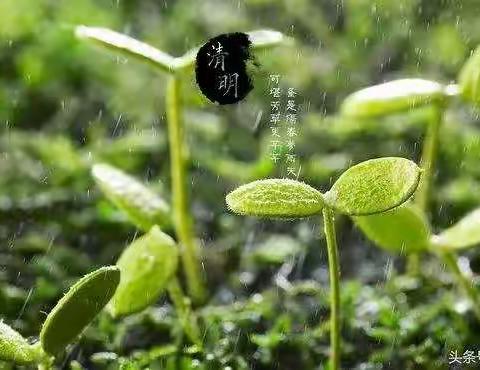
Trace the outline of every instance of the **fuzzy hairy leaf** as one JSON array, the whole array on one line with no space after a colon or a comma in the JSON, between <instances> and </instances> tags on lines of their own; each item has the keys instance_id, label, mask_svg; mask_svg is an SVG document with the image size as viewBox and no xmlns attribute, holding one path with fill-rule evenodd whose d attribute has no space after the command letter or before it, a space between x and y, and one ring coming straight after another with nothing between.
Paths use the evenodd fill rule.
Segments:
<instances>
[{"instance_id":1,"label":"fuzzy hairy leaf","mask_svg":"<svg viewBox=\"0 0 480 370\"><path fill-rule=\"evenodd\" d=\"M122 54L128 57L134 57L146 62L166 72L173 73L176 67L175 58L168 54L150 45L125 35L106 28L95 27L91 27L80 25L75 28L75 34L78 38L90 40L106 48Z\"/></svg>"},{"instance_id":2,"label":"fuzzy hairy leaf","mask_svg":"<svg viewBox=\"0 0 480 370\"><path fill-rule=\"evenodd\" d=\"M54 355L60 352L70 343L75 340L105 306L114 294L117 287L120 281L120 271L118 267L114 266L107 266L99 269L86 275L74 284L60 300L47 317L43 325L40 335L40 339L43 350L48 353Z\"/></svg>"},{"instance_id":3,"label":"fuzzy hairy leaf","mask_svg":"<svg viewBox=\"0 0 480 370\"><path fill-rule=\"evenodd\" d=\"M434 237L435 244L438 244L447 248L451 248L458 249L470 247L477 244L480 244L480 209L476 209L468 214L458 222L438 235Z\"/></svg>"},{"instance_id":4,"label":"fuzzy hairy leaf","mask_svg":"<svg viewBox=\"0 0 480 370\"><path fill-rule=\"evenodd\" d=\"M171 220L170 213L170 207L165 201L141 183L129 175L118 169L106 164L97 164L92 167L92 174L97 184L109 200L126 213L131 221L138 227L147 232L153 225L166 226L170 225Z\"/></svg>"},{"instance_id":5,"label":"fuzzy hairy leaf","mask_svg":"<svg viewBox=\"0 0 480 370\"><path fill-rule=\"evenodd\" d=\"M323 207L323 197L321 193L307 184L298 181L287 179L268 179L264 180L260 180L241 186L226 196L226 201L230 210L241 215L246 215L264 217L293 218L310 216L319 213Z\"/></svg>"},{"instance_id":6,"label":"fuzzy hairy leaf","mask_svg":"<svg viewBox=\"0 0 480 370\"><path fill-rule=\"evenodd\" d=\"M0 361L6 361L13 362L17 364L28 364L36 362L39 360L39 353L35 346L29 344L24 337L12 328L0 320Z\"/></svg>"},{"instance_id":7,"label":"fuzzy hairy leaf","mask_svg":"<svg viewBox=\"0 0 480 370\"><path fill-rule=\"evenodd\" d=\"M376 244L381 247L395 253L409 253L424 250L428 248L431 233L429 224L424 214L418 208L411 204L405 204L383 213L367 216L355 217L354 219L356 224L367 237Z\"/></svg>"},{"instance_id":8,"label":"fuzzy hairy leaf","mask_svg":"<svg viewBox=\"0 0 480 370\"><path fill-rule=\"evenodd\" d=\"M444 86L436 82L420 79L400 79L362 89L348 96L341 105L341 113L346 116L361 118L365 118L391 114L407 110L435 102L443 101L446 95Z\"/></svg>"},{"instance_id":9,"label":"fuzzy hairy leaf","mask_svg":"<svg viewBox=\"0 0 480 370\"><path fill-rule=\"evenodd\" d=\"M133 242L124 250L117 263L121 273L120 283L114 296L108 308L112 316L116 317L137 312L145 308L154 302L165 289L168 283L176 271L178 263L178 249L174 241L171 237L164 233L155 225L149 232Z\"/></svg>"},{"instance_id":10,"label":"fuzzy hairy leaf","mask_svg":"<svg viewBox=\"0 0 480 370\"><path fill-rule=\"evenodd\" d=\"M418 186L421 170L414 162L403 158L393 157L385 157L366 161L352 167L342 174L332 187L330 191L325 194L325 200L330 206L347 215L366 215L380 213L398 206L406 201L411 196Z\"/></svg>"},{"instance_id":11,"label":"fuzzy hairy leaf","mask_svg":"<svg viewBox=\"0 0 480 370\"><path fill-rule=\"evenodd\" d=\"M476 105L480 105L480 47L477 47L465 64L462 68L459 75L458 81L460 93L463 98L476 104Z\"/></svg>"}]
</instances>

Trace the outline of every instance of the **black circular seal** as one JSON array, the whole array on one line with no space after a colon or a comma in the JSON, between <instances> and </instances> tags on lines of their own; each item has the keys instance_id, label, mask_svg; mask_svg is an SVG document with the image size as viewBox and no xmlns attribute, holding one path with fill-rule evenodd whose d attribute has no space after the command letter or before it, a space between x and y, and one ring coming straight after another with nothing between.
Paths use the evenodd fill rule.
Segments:
<instances>
[{"instance_id":1,"label":"black circular seal","mask_svg":"<svg viewBox=\"0 0 480 370\"><path fill-rule=\"evenodd\" d=\"M211 39L200 48L196 57L196 80L199 87L202 92L210 101L218 103L222 105L236 103L244 98L253 88L252 81L247 72L247 62L252 59L250 51L250 47L251 43L246 33L234 33L222 34Z\"/></svg>"}]
</instances>

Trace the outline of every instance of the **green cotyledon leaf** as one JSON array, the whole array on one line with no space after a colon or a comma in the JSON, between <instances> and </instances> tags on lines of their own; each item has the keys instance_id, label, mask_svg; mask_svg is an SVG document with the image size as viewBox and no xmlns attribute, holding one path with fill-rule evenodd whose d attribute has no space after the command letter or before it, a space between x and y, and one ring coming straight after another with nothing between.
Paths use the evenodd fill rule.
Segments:
<instances>
[{"instance_id":1,"label":"green cotyledon leaf","mask_svg":"<svg viewBox=\"0 0 480 370\"><path fill-rule=\"evenodd\" d=\"M312 187L302 182L289 179L266 179L252 182L245 185L241 186L226 196L226 202L230 210L238 214L263 217L292 218L305 217L317 214L322 210L324 203L322 194Z\"/></svg>"},{"instance_id":2,"label":"green cotyledon leaf","mask_svg":"<svg viewBox=\"0 0 480 370\"><path fill-rule=\"evenodd\" d=\"M80 25L75 28L75 34L77 38L89 40L108 49L115 51L128 57L131 56L146 62L165 72L173 73L175 70L175 58L168 54L150 45L123 34L106 28L96 27L91 27Z\"/></svg>"},{"instance_id":3,"label":"green cotyledon leaf","mask_svg":"<svg viewBox=\"0 0 480 370\"><path fill-rule=\"evenodd\" d=\"M395 157L387 157L365 161L352 167L345 171L324 196L325 202L330 206L347 215L366 215L384 212L400 205L410 198L418 186L421 170L415 163L407 159Z\"/></svg>"},{"instance_id":4,"label":"green cotyledon leaf","mask_svg":"<svg viewBox=\"0 0 480 370\"><path fill-rule=\"evenodd\" d=\"M395 208L386 212L368 216L354 217L355 223L366 236L378 246L395 253L410 253L428 249L431 233L429 225L425 215L413 204L408 203Z\"/></svg>"},{"instance_id":5,"label":"green cotyledon leaf","mask_svg":"<svg viewBox=\"0 0 480 370\"><path fill-rule=\"evenodd\" d=\"M60 300L47 317L42 327L40 338L41 345L44 351L50 354L55 355L64 350L66 346L77 338L111 299L120 281L120 269L116 266L108 266L100 268L86 275L74 284Z\"/></svg>"},{"instance_id":6,"label":"green cotyledon leaf","mask_svg":"<svg viewBox=\"0 0 480 370\"><path fill-rule=\"evenodd\" d=\"M396 113L436 102L442 102L448 95L445 88L442 84L432 81L420 79L400 79L369 87L360 90L348 96L342 104L340 110L343 115L358 118L366 118Z\"/></svg>"},{"instance_id":7,"label":"green cotyledon leaf","mask_svg":"<svg viewBox=\"0 0 480 370\"><path fill-rule=\"evenodd\" d=\"M480 209L476 209L468 214L454 225L448 228L438 235L433 238L434 244L447 248L454 249L458 249L470 247L477 244L480 244Z\"/></svg>"},{"instance_id":8,"label":"green cotyledon leaf","mask_svg":"<svg viewBox=\"0 0 480 370\"><path fill-rule=\"evenodd\" d=\"M158 226L154 226L149 232L136 240L125 249L119 259L117 265L121 272L121 279L117 290L113 298L108 307L111 314L115 317L126 315L140 311L156 301L176 272L178 263L178 248L174 240L169 236L161 231Z\"/></svg>"},{"instance_id":9,"label":"green cotyledon leaf","mask_svg":"<svg viewBox=\"0 0 480 370\"><path fill-rule=\"evenodd\" d=\"M0 320L0 361L6 361L24 365L38 362L42 355L34 345L30 345L24 337L12 328Z\"/></svg>"},{"instance_id":10,"label":"green cotyledon leaf","mask_svg":"<svg viewBox=\"0 0 480 370\"><path fill-rule=\"evenodd\" d=\"M118 169L106 164L97 164L92 167L92 174L94 179L107 198L119 208L126 213L131 221L138 227L147 232L152 226L157 225L164 227L171 224L170 206L160 197L144 185L131 176Z\"/></svg>"}]
</instances>

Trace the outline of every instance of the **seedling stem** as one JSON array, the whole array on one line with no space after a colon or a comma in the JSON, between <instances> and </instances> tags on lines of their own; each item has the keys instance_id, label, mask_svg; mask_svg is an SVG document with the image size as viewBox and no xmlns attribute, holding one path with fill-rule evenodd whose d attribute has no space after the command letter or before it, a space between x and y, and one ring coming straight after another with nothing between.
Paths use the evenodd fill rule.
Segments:
<instances>
[{"instance_id":1,"label":"seedling stem","mask_svg":"<svg viewBox=\"0 0 480 370\"><path fill-rule=\"evenodd\" d=\"M324 230L326 238L328 255L330 287L330 339L331 344L330 355L330 369L335 370L339 369L340 359L340 289L339 285L340 275L340 271L338 257L338 250L335 227L334 212L330 207L324 207L323 212Z\"/></svg>"},{"instance_id":2,"label":"seedling stem","mask_svg":"<svg viewBox=\"0 0 480 370\"><path fill-rule=\"evenodd\" d=\"M190 295L195 302L200 302L204 299L205 291L203 279L200 273L197 247L192 233L193 223L189 213L188 204L188 198L186 188L186 177L185 166L186 148L184 140L184 129L182 115L181 84L181 78L176 75L169 76L166 95L166 107L169 141L171 173L171 180L173 215L175 228L182 250L181 256L186 276L187 285Z\"/></svg>"}]
</instances>

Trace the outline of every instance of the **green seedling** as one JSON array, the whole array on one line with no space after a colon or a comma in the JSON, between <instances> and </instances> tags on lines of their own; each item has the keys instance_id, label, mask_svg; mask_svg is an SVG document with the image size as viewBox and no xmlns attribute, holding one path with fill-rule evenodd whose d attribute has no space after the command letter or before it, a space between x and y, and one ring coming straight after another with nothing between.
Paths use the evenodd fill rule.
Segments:
<instances>
[{"instance_id":1,"label":"green seedling","mask_svg":"<svg viewBox=\"0 0 480 370\"><path fill-rule=\"evenodd\" d=\"M39 369L49 369L55 356L65 350L66 346L76 340L87 326L93 321L98 314L110 300L114 294L120 281L120 269L115 266L107 266L86 275L73 285L52 310L45 320L40 333L40 340L32 345L17 332L4 323L0 321L0 360L10 361L20 365L31 364L38 365Z\"/></svg>"},{"instance_id":2,"label":"green seedling","mask_svg":"<svg viewBox=\"0 0 480 370\"><path fill-rule=\"evenodd\" d=\"M480 101L480 46L472 54L459 73L458 84L445 85L437 82L420 79L401 79L365 88L350 95L343 102L340 110L342 115L360 119L366 118L383 117L392 114L396 114L427 105L433 108L434 113L428 126L423 145L421 161L421 166L424 171L419 187L415 195L415 203L423 213L428 211L428 195L431 190L437 154L439 132L445 111L448 107L452 97L459 96L466 101L479 105ZM409 270L416 273L419 269L418 254L412 253L409 258Z\"/></svg>"},{"instance_id":3,"label":"green seedling","mask_svg":"<svg viewBox=\"0 0 480 370\"><path fill-rule=\"evenodd\" d=\"M157 70L170 76L168 80L165 106L166 110L169 139L172 201L173 209L173 222L178 240L182 247L181 256L189 292L194 301L202 301L205 296L205 289L198 259L198 248L193 233L193 222L190 213L186 185L188 183L186 169L186 153L188 152L184 138L182 91L181 81L193 68L198 47L193 49L180 57L174 57L152 46L111 30L104 28L77 26L75 32L77 37L90 41L128 57L133 57L148 63ZM254 50L264 49L285 42L286 38L279 32L268 30L249 31L248 35Z\"/></svg>"},{"instance_id":4,"label":"green seedling","mask_svg":"<svg viewBox=\"0 0 480 370\"><path fill-rule=\"evenodd\" d=\"M383 212L399 206L409 199L417 188L420 178L420 170L415 163L406 159L392 157L369 160L352 167L343 173L328 192L323 193L304 183L288 179L269 179L257 181L241 186L226 196L226 202L230 210L238 214L252 216L271 218L284 218L291 219L318 215L322 211L328 254L330 281L330 330L331 350L330 359L331 369L336 370L340 367L340 273L334 216L335 212L352 216L369 215Z\"/></svg>"},{"instance_id":5,"label":"green seedling","mask_svg":"<svg viewBox=\"0 0 480 370\"><path fill-rule=\"evenodd\" d=\"M475 210L466 216L456 224L436 235L432 233L431 228L424 213L414 204L406 204L385 213L364 217L354 217L355 222L365 235L377 245L393 253L400 254L416 253L420 251L430 252L443 260L445 264L450 270L471 302L473 311L480 321L480 297L471 280L460 268L457 262L456 251L480 244L480 209Z\"/></svg>"},{"instance_id":6,"label":"green seedling","mask_svg":"<svg viewBox=\"0 0 480 370\"><path fill-rule=\"evenodd\" d=\"M341 114L352 118L365 119L385 116L405 112L412 109L424 106L431 106L433 110L432 118L429 123L423 144L422 154L420 163L424 171L418 190L415 195L415 202L421 211L427 211L429 194L431 190L437 153L439 134L445 111L453 97L459 95L465 99L476 102L480 101L480 97L478 72L480 67L480 51L476 50L459 75L459 85L445 85L438 82L419 79L401 79L365 88L350 95L343 102L340 110ZM409 270L414 273L419 271L418 254L412 254L409 258Z\"/></svg>"},{"instance_id":7,"label":"green seedling","mask_svg":"<svg viewBox=\"0 0 480 370\"><path fill-rule=\"evenodd\" d=\"M118 288L108 307L110 314L114 317L131 315L144 309L157 301L162 294L167 290L174 305L185 332L193 343L200 344L200 336L196 319L190 309L190 300L185 297L180 284L176 276L180 249L172 237L161 231L160 225L169 225L170 217L165 211L170 208L168 203L150 189L131 176L118 169L106 164L97 164L92 167L92 176L99 187L108 199L126 214L131 223L138 226L148 232L133 242L123 251L116 264L121 272L121 280Z\"/></svg>"},{"instance_id":8,"label":"green seedling","mask_svg":"<svg viewBox=\"0 0 480 370\"><path fill-rule=\"evenodd\" d=\"M159 230L158 226L154 226L149 232L136 240L125 249L117 262L117 264L122 274L119 286L110 304L110 310L113 316L119 316L140 311L154 302L165 288L170 280L174 275L177 269L178 257L178 249L173 239Z\"/></svg>"}]
</instances>

